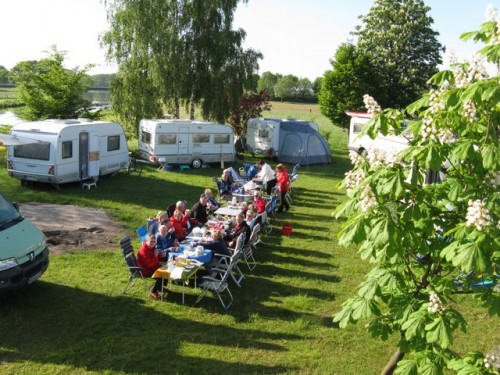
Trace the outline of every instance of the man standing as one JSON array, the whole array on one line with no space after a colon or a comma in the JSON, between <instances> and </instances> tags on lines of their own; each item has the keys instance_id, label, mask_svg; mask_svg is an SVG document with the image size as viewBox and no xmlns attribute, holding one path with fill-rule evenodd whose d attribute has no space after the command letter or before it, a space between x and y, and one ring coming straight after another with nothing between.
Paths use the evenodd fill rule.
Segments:
<instances>
[{"instance_id":1,"label":"man standing","mask_svg":"<svg viewBox=\"0 0 500 375\"><path fill-rule=\"evenodd\" d=\"M267 194L271 194L272 189L275 185L277 181L275 177L275 172L264 160L260 160L257 165L259 171L253 180L261 181L264 185Z\"/></svg>"}]
</instances>

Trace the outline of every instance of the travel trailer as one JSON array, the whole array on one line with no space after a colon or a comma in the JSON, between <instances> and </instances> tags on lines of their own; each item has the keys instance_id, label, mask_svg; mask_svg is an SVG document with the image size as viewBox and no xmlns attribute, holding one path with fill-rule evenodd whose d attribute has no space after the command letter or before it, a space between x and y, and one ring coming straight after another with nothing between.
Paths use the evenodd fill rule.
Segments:
<instances>
[{"instance_id":1,"label":"travel trailer","mask_svg":"<svg viewBox=\"0 0 500 375\"><path fill-rule=\"evenodd\" d=\"M166 164L187 164L199 169L204 164L219 162L235 162L234 137L231 126L203 121L197 121L173 119L142 119L139 125L139 149L141 157L155 163Z\"/></svg>"},{"instance_id":2,"label":"travel trailer","mask_svg":"<svg viewBox=\"0 0 500 375\"><path fill-rule=\"evenodd\" d=\"M368 113L354 112L346 112L347 115L351 116L348 140L348 149L363 154L371 148L379 149L385 151L392 150L398 152L406 148L408 144L408 140L402 136L377 134L377 138L373 139L367 135L359 136L362 129L371 119L373 115Z\"/></svg>"},{"instance_id":3,"label":"travel trailer","mask_svg":"<svg viewBox=\"0 0 500 375\"><path fill-rule=\"evenodd\" d=\"M111 174L128 167L129 156L126 138L121 125L117 123L96 121L85 119L75 120L50 120L22 123L12 127L8 149L7 168L10 176L20 179L23 186L32 182L40 182L58 184L91 179L97 181L100 175Z\"/></svg>"},{"instance_id":4,"label":"travel trailer","mask_svg":"<svg viewBox=\"0 0 500 375\"><path fill-rule=\"evenodd\" d=\"M253 154L258 154L276 157L278 161L288 163L299 163L305 165L331 162L331 154L328 144L320 134L318 125L311 122L293 119L258 118L254 118L247 121L247 150Z\"/></svg>"}]
</instances>

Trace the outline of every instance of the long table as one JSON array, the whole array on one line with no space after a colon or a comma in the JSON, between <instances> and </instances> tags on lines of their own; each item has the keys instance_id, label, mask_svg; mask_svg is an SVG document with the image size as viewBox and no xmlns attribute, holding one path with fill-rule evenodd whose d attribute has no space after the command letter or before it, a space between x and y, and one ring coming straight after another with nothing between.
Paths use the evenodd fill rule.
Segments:
<instances>
[{"instance_id":1,"label":"long table","mask_svg":"<svg viewBox=\"0 0 500 375\"><path fill-rule=\"evenodd\" d=\"M230 216L235 216L242 212L241 207L225 206L218 209L214 212L215 215Z\"/></svg>"}]
</instances>

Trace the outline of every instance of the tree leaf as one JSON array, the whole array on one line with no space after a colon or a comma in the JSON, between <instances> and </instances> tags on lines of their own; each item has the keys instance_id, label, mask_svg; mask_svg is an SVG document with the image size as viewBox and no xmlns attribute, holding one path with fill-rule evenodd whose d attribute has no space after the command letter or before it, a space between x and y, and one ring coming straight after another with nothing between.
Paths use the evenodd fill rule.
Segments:
<instances>
[{"instance_id":1,"label":"tree leaf","mask_svg":"<svg viewBox=\"0 0 500 375\"><path fill-rule=\"evenodd\" d=\"M414 360L401 360L400 362L399 360L397 367L395 371L396 374L407 375L417 375L418 373L417 368L418 370L417 362Z\"/></svg>"},{"instance_id":2,"label":"tree leaf","mask_svg":"<svg viewBox=\"0 0 500 375\"><path fill-rule=\"evenodd\" d=\"M408 320L402 324L401 328L405 333L405 338L409 341L416 337L425 337L425 332L426 316L423 311L418 311L412 314L411 314Z\"/></svg>"},{"instance_id":3,"label":"tree leaf","mask_svg":"<svg viewBox=\"0 0 500 375\"><path fill-rule=\"evenodd\" d=\"M487 258L481 248L479 243L477 241L458 245L455 250L456 254L452 261L454 265L458 267L465 272L472 272L481 273L487 271Z\"/></svg>"},{"instance_id":4,"label":"tree leaf","mask_svg":"<svg viewBox=\"0 0 500 375\"><path fill-rule=\"evenodd\" d=\"M426 338L429 343L438 343L442 348L446 348L450 345L452 340L451 337L451 330L449 326L447 321L444 320L442 315L437 316L433 321L425 326L425 330L427 331Z\"/></svg>"},{"instance_id":5,"label":"tree leaf","mask_svg":"<svg viewBox=\"0 0 500 375\"><path fill-rule=\"evenodd\" d=\"M498 168L500 161L500 152L498 148L499 147L492 144L485 144L481 151L481 155L483 159L483 165L485 169L494 170L498 169Z\"/></svg>"},{"instance_id":6,"label":"tree leaf","mask_svg":"<svg viewBox=\"0 0 500 375\"><path fill-rule=\"evenodd\" d=\"M354 243L357 244L361 243L362 241L366 239L365 222L364 216L359 215L348 221L339 233L339 244L343 246L348 246Z\"/></svg>"}]
</instances>

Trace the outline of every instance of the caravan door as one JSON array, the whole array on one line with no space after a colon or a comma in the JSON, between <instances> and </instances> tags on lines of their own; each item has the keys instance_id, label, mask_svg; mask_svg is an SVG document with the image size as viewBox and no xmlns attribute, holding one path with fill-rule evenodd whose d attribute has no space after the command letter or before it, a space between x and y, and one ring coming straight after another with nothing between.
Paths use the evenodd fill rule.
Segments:
<instances>
[{"instance_id":1,"label":"caravan door","mask_svg":"<svg viewBox=\"0 0 500 375\"><path fill-rule=\"evenodd\" d=\"M178 140L177 162L181 163L190 162L188 157L191 153L190 148L190 139L191 135L188 127L179 127Z\"/></svg>"},{"instance_id":2,"label":"caravan door","mask_svg":"<svg viewBox=\"0 0 500 375\"><path fill-rule=\"evenodd\" d=\"M88 177L99 177L100 161L100 151L99 136L97 133L91 132L90 137L88 157Z\"/></svg>"},{"instance_id":3,"label":"caravan door","mask_svg":"<svg viewBox=\"0 0 500 375\"><path fill-rule=\"evenodd\" d=\"M88 173L89 165L88 167L89 157L89 133L85 131L79 133L79 173L80 181L88 178Z\"/></svg>"}]
</instances>

